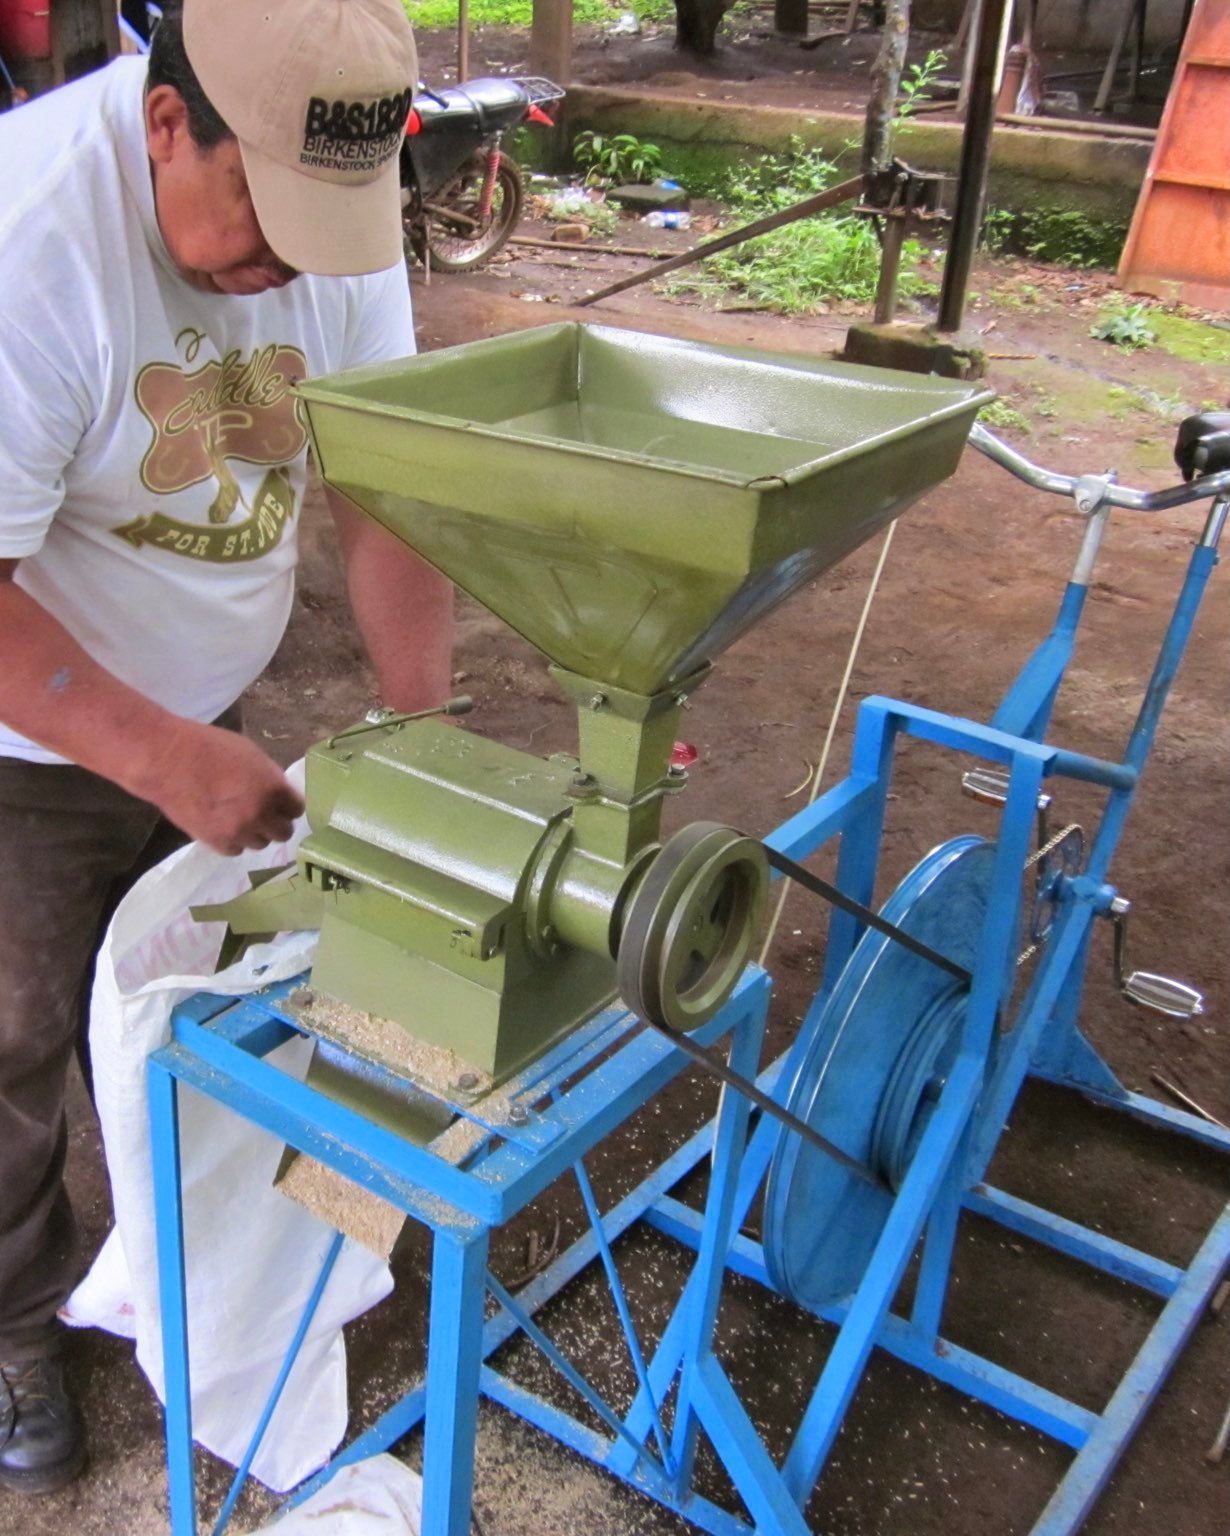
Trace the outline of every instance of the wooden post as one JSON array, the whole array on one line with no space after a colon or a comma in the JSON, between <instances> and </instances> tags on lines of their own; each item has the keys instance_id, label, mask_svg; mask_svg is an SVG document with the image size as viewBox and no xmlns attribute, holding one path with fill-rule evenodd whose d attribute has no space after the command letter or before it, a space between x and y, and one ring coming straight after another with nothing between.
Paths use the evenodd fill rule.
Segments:
<instances>
[{"instance_id":1,"label":"wooden post","mask_svg":"<svg viewBox=\"0 0 1230 1536\"><path fill-rule=\"evenodd\" d=\"M459 0L457 42L457 66L456 73L457 83L461 84L469 78L469 7L468 0Z\"/></svg>"},{"instance_id":2,"label":"wooden post","mask_svg":"<svg viewBox=\"0 0 1230 1536\"><path fill-rule=\"evenodd\" d=\"M84 74L110 61L119 51L117 8L112 0L51 0L52 58L52 79L54 84L60 84Z\"/></svg>"},{"instance_id":3,"label":"wooden post","mask_svg":"<svg viewBox=\"0 0 1230 1536\"><path fill-rule=\"evenodd\" d=\"M809 9L808 0L775 0L774 25L777 32L794 36L807 36L809 20Z\"/></svg>"},{"instance_id":4,"label":"wooden post","mask_svg":"<svg viewBox=\"0 0 1230 1536\"><path fill-rule=\"evenodd\" d=\"M572 0L533 0L529 69L532 74L544 75L560 86L565 86L571 81L572 59Z\"/></svg>"},{"instance_id":5,"label":"wooden post","mask_svg":"<svg viewBox=\"0 0 1230 1536\"><path fill-rule=\"evenodd\" d=\"M872 70L872 88L866 109L861 171L865 176L887 168L892 158L892 142L898 92L908 47L910 28L910 0L888 0L880 50Z\"/></svg>"}]
</instances>

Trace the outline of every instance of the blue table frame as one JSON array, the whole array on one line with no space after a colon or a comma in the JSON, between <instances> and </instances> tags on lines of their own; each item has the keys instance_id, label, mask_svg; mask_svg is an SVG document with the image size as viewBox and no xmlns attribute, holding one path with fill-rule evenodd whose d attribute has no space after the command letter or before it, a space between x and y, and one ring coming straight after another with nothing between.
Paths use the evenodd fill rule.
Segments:
<instances>
[{"instance_id":1,"label":"blue table frame","mask_svg":"<svg viewBox=\"0 0 1230 1536\"><path fill-rule=\"evenodd\" d=\"M1093 514L1053 631L1032 656L989 726L890 700L866 699L859 712L849 777L767 839L797 860L838 839L837 884L860 903L872 902L897 743L913 736L1006 773L990 900L978 945L959 1052L863 1276L851 1296L817 1312L839 1332L782 1466L772 1461L718 1358L714 1332L723 1277L733 1271L769 1283L763 1251L739 1232L768 1166L780 1127L752 1114L743 1096L724 1090L717 1119L607 1214L598 1212L582 1157L686 1065L682 1053L617 1010L598 1017L503 1090L527 1109L524 1124L480 1123L481 1145L464 1167L401 1139L272 1067L263 1058L292 1031L279 987L242 1002L200 996L175 1011L172 1043L151 1058L149 1070L164 1341L173 1536L196 1536L177 1117L178 1085L192 1086L388 1200L434 1233L427 1376L296 1496L303 1497L342 1465L389 1447L421 1421L425 1428L424 1536L467 1536L478 1398L492 1398L716 1536L808 1536L802 1513L875 1346L1070 1446L1077 1454L1034 1528L1035 1536L1068 1536L1078 1529L1167 1376L1230 1260L1230 1205L1220 1213L1191 1262L1177 1267L985 1184L985 1171L1026 1077L1044 1077L1157 1126L1230 1154L1230 1134L1124 1088L1078 1028L1079 1006L1094 919L1110 915L1116 895L1107 873L1216 555L1226 508L1217 503L1195 548L1123 759L1105 762L1044 743L1108 509ZM961 1213L972 1212L1164 1299L1163 1309L1105 1408L1097 1414L944 1339L940 1326ZM1065 777L1101 786L1107 800L1083 870L1057 881L1055 921L1018 1009L1012 1006L1022 879L1042 785ZM617 1414L535 1324L534 1312L595 1258L604 1264L639 1386L629 1413ZM489 1234L568 1170L578 1177L592 1230L514 1298L486 1269ZM675 1313L651 1357L638 1340L610 1245L639 1218L696 1249L696 1260ZM501 1375L488 1363L493 1350L519 1331L541 1349L610 1431L602 1435ZM731 1066L747 1076L758 1070L769 978L751 969L724 1010L697 1035L708 1043L728 1037ZM789 1084L816 1018L863 933L853 915L833 912L819 994L791 1052L760 1075L761 1087ZM754 1526L701 1497L692 1486L693 1455L703 1427L752 1515ZM264 1414L214 1528L222 1532L341 1245L333 1243ZM709 1157L709 1193L702 1213L672 1198L672 1186ZM892 1311L903 1273L917 1249L920 1269L909 1316ZM481 1110L444 1101L452 1113L476 1119ZM488 1293L499 1309L484 1322Z\"/></svg>"}]
</instances>

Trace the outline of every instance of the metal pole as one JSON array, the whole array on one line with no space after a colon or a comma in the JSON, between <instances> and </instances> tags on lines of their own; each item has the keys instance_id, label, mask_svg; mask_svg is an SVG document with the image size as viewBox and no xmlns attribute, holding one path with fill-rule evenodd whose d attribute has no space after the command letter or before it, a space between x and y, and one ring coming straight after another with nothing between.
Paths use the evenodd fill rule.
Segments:
<instances>
[{"instance_id":1,"label":"metal pole","mask_svg":"<svg viewBox=\"0 0 1230 1536\"><path fill-rule=\"evenodd\" d=\"M944 271L937 329L941 332L957 332L962 324L969 277L981 223L1001 57L1013 0L982 0L976 26L973 73L962 146L957 201Z\"/></svg>"},{"instance_id":2,"label":"metal pole","mask_svg":"<svg viewBox=\"0 0 1230 1536\"><path fill-rule=\"evenodd\" d=\"M888 325L896 314L898 274L905 234L905 214L886 216L880 270L875 300L873 320L874 325Z\"/></svg>"}]
</instances>

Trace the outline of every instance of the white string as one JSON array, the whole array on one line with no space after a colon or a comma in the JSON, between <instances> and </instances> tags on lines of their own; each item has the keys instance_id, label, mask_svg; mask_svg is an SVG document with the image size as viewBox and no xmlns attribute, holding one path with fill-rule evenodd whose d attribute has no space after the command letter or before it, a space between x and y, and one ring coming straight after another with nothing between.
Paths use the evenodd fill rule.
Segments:
<instances>
[{"instance_id":1,"label":"white string","mask_svg":"<svg viewBox=\"0 0 1230 1536\"><path fill-rule=\"evenodd\" d=\"M895 519L887 528L853 639L829 723L820 758L811 782L807 804L811 805L817 797L824 776L838 721L842 711L868 619L897 525ZM774 939L790 889L790 882L783 878L779 897L760 952L758 964L763 968Z\"/></svg>"}]
</instances>

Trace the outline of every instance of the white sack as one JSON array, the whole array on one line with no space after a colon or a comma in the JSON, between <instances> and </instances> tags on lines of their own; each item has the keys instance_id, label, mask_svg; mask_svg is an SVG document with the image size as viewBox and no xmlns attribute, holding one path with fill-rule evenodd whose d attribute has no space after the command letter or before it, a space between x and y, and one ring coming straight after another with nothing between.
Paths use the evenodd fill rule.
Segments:
<instances>
[{"instance_id":1,"label":"white sack","mask_svg":"<svg viewBox=\"0 0 1230 1536\"><path fill-rule=\"evenodd\" d=\"M212 974L224 926L193 922L189 906L226 900L249 888L248 871L284 864L307 829L301 821L293 843L230 859L191 843L144 876L120 904L100 951L92 1000L90 1037L97 1104L117 1222L92 1269L65 1306L61 1317L73 1326L96 1326L137 1341L137 1358L161 1398L163 1380L145 1058L168 1041L173 1007L200 990L237 996L297 974L310 965L316 934L290 934L254 948L227 970ZM201 1445L233 1464L241 1460L333 1235L329 1227L272 1188L283 1145L221 1105L183 1087L179 1093L194 1435ZM251 1471L272 1490L290 1489L326 1461L344 1434L347 1416L343 1324L387 1296L393 1284L387 1267L360 1246L346 1242ZM302 1078L311 1044L294 1038L267 1059ZM290 772L301 786L302 768Z\"/></svg>"},{"instance_id":2,"label":"white sack","mask_svg":"<svg viewBox=\"0 0 1230 1536\"><path fill-rule=\"evenodd\" d=\"M381 1454L345 1467L301 1505L260 1528L256 1536L335 1536L420 1536L422 1482L418 1474L388 1454Z\"/></svg>"}]
</instances>

